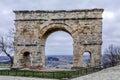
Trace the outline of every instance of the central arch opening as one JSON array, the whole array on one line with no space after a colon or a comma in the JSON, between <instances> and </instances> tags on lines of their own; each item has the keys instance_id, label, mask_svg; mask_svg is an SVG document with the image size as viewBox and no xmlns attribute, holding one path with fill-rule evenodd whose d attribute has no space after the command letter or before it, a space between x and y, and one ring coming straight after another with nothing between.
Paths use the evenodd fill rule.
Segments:
<instances>
[{"instance_id":1,"label":"central arch opening","mask_svg":"<svg viewBox=\"0 0 120 80\"><path fill-rule=\"evenodd\" d=\"M72 39L71 35L64 31L56 31L52 33L47 37L45 47L45 57L46 55L45 66L48 68L71 68L73 65L73 37Z\"/></svg>"}]
</instances>

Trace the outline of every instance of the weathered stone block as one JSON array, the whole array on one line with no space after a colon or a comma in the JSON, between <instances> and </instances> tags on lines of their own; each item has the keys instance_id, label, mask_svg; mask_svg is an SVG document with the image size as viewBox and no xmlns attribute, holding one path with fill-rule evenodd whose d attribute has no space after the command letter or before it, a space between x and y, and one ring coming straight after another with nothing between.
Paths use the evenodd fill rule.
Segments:
<instances>
[{"instance_id":1,"label":"weathered stone block","mask_svg":"<svg viewBox=\"0 0 120 80\"><path fill-rule=\"evenodd\" d=\"M87 45L101 45L102 43L102 37L101 39L102 36L98 34L99 35L91 34L92 35L82 34L84 35L80 35L80 44Z\"/></svg>"}]
</instances>

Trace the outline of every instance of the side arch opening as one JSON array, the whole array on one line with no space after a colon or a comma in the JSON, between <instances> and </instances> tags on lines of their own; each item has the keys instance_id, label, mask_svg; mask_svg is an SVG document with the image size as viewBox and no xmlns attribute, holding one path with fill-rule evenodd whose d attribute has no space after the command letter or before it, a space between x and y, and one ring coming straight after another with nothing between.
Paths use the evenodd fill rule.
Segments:
<instances>
[{"instance_id":1,"label":"side arch opening","mask_svg":"<svg viewBox=\"0 0 120 80\"><path fill-rule=\"evenodd\" d=\"M27 51L23 53L23 67L30 67L31 63L31 56L30 52Z\"/></svg>"},{"instance_id":2,"label":"side arch opening","mask_svg":"<svg viewBox=\"0 0 120 80\"><path fill-rule=\"evenodd\" d=\"M86 50L83 54L83 60L82 61L83 67L90 67L91 59L91 53L87 51Z\"/></svg>"}]
</instances>

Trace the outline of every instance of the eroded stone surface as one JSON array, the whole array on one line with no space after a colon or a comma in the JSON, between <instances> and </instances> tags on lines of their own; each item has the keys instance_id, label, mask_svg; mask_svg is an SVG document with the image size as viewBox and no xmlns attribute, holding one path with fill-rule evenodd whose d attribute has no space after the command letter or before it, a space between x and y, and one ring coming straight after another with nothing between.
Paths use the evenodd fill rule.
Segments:
<instances>
[{"instance_id":1,"label":"eroded stone surface","mask_svg":"<svg viewBox=\"0 0 120 80\"><path fill-rule=\"evenodd\" d=\"M45 42L47 37L53 32L61 30L66 32L70 34L73 38L74 44L73 43L74 53L73 51L74 57L74 62L73 66L76 67L82 67L82 54L87 51L91 53L91 59L90 66L94 66L100 63L101 46L102 42L102 17L103 9L86 9L82 10L78 10L64 11L66 10L60 11L18 11L14 11L16 15L15 24L16 29L15 40L15 51L14 62L14 66L20 67L24 67L24 59L25 61L24 54L25 52L29 52L31 54L29 55L30 59L29 62L30 64L26 66L42 66L44 69L45 65Z\"/></svg>"}]
</instances>

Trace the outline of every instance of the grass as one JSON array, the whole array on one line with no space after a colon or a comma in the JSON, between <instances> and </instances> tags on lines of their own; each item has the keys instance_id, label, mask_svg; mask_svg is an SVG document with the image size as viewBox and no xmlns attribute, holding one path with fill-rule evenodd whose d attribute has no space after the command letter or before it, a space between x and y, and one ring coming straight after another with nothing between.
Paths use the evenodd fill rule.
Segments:
<instances>
[{"instance_id":1,"label":"grass","mask_svg":"<svg viewBox=\"0 0 120 80\"><path fill-rule=\"evenodd\" d=\"M21 76L32 77L47 78L53 78L57 79L66 78L73 78L78 76L82 76L88 74L98 71L100 70L96 68L97 69L84 69L73 71L55 71L51 72L41 71L36 71L22 70L0 70L0 75L4 75L15 76Z\"/></svg>"}]
</instances>

